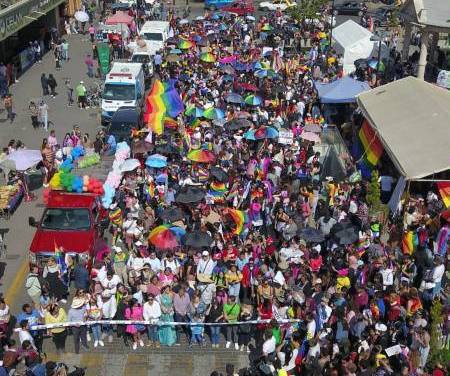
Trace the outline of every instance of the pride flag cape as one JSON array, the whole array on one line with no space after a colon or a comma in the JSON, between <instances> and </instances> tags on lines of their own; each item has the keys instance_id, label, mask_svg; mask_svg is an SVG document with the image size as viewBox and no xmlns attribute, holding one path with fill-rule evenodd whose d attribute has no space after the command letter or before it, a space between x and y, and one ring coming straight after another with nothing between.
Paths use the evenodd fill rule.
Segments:
<instances>
[{"instance_id":1,"label":"pride flag cape","mask_svg":"<svg viewBox=\"0 0 450 376\"><path fill-rule=\"evenodd\" d=\"M175 81L171 80L163 83L159 80L156 80L146 100L147 104L146 112L144 118L149 128L158 135L162 134L164 130L164 122L167 117L174 118L184 111L184 105L179 94L174 86Z\"/></svg>"},{"instance_id":2,"label":"pride flag cape","mask_svg":"<svg viewBox=\"0 0 450 376\"><path fill-rule=\"evenodd\" d=\"M229 214L236 225L236 227L233 232L234 234L239 235L241 234L244 229L244 226L248 224L249 223L249 219L247 213L243 211L234 209L228 209L225 213L225 214Z\"/></svg>"},{"instance_id":3,"label":"pride flag cape","mask_svg":"<svg viewBox=\"0 0 450 376\"><path fill-rule=\"evenodd\" d=\"M210 188L208 192L210 195L218 199L219 198L223 198L227 192L228 191L224 183L215 181L210 184Z\"/></svg>"},{"instance_id":4,"label":"pride flag cape","mask_svg":"<svg viewBox=\"0 0 450 376\"><path fill-rule=\"evenodd\" d=\"M450 182L438 182L436 183L440 194L445 205L448 209L450 206Z\"/></svg>"}]
</instances>

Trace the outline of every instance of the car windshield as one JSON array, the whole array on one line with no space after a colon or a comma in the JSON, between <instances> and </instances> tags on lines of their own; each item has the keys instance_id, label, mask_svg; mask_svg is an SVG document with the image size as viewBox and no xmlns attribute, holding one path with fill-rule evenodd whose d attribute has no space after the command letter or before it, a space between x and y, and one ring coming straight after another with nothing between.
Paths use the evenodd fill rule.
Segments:
<instances>
[{"instance_id":1,"label":"car windshield","mask_svg":"<svg viewBox=\"0 0 450 376\"><path fill-rule=\"evenodd\" d=\"M135 99L135 86L132 84L114 84L106 83L104 89L103 95L103 99L108 100L118 100L127 101L125 100L131 101Z\"/></svg>"},{"instance_id":2,"label":"car windshield","mask_svg":"<svg viewBox=\"0 0 450 376\"><path fill-rule=\"evenodd\" d=\"M161 33L144 33L144 38L145 40L154 41L163 41L163 34Z\"/></svg>"},{"instance_id":3,"label":"car windshield","mask_svg":"<svg viewBox=\"0 0 450 376\"><path fill-rule=\"evenodd\" d=\"M133 55L132 57L132 61L135 62L139 63L148 64L150 61L150 57L147 55L141 55L137 54L139 55Z\"/></svg>"},{"instance_id":4,"label":"car windshield","mask_svg":"<svg viewBox=\"0 0 450 376\"><path fill-rule=\"evenodd\" d=\"M89 210L85 208L69 209L62 209L50 208L45 211L41 225L41 229L56 230L86 230L90 228L91 224Z\"/></svg>"}]
</instances>

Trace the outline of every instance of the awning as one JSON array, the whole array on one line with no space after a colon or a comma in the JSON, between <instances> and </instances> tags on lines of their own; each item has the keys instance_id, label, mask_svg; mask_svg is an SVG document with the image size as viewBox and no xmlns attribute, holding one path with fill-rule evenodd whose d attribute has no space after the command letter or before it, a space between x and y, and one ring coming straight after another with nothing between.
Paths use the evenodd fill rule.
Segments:
<instances>
[{"instance_id":1,"label":"awning","mask_svg":"<svg viewBox=\"0 0 450 376\"><path fill-rule=\"evenodd\" d=\"M342 78L335 81L329 83L325 83L315 82L315 86L318 92L321 103L351 103L356 101L356 96L362 92L370 90L370 86L365 82L359 81L348 76Z\"/></svg>"},{"instance_id":2,"label":"awning","mask_svg":"<svg viewBox=\"0 0 450 376\"><path fill-rule=\"evenodd\" d=\"M448 91L413 77L408 77L390 83L360 94L357 98L357 102L363 114L378 135L386 151L397 168L406 179L417 179L450 169L450 104Z\"/></svg>"},{"instance_id":3,"label":"awning","mask_svg":"<svg viewBox=\"0 0 450 376\"><path fill-rule=\"evenodd\" d=\"M117 11L115 14L107 19L106 22L107 25L124 24L129 25L132 23L133 17L129 16L128 13L121 11Z\"/></svg>"}]
</instances>

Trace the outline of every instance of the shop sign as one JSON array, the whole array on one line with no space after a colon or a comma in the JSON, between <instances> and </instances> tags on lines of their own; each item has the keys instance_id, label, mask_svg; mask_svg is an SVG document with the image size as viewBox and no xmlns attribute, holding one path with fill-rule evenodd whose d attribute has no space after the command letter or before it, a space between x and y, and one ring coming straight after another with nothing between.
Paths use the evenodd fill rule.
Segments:
<instances>
[{"instance_id":1,"label":"shop sign","mask_svg":"<svg viewBox=\"0 0 450 376\"><path fill-rule=\"evenodd\" d=\"M0 13L0 40L3 40L16 32L58 5L64 2L64 0L29 0L31 1L21 2L4 9Z\"/></svg>"}]
</instances>

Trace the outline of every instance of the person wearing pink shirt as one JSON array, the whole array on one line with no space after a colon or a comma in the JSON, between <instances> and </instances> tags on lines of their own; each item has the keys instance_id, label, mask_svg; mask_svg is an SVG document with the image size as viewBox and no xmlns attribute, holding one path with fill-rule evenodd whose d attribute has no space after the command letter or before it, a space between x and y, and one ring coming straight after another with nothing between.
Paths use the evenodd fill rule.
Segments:
<instances>
[{"instance_id":1,"label":"person wearing pink shirt","mask_svg":"<svg viewBox=\"0 0 450 376\"><path fill-rule=\"evenodd\" d=\"M51 130L49 135L47 139L47 142L50 148L51 147L54 151L58 143L55 133L55 130Z\"/></svg>"},{"instance_id":2,"label":"person wearing pink shirt","mask_svg":"<svg viewBox=\"0 0 450 376\"><path fill-rule=\"evenodd\" d=\"M138 303L137 299L130 299L129 307L125 311L125 318L131 321L135 320L140 321L138 320L143 320L143 307ZM140 347L144 347L144 343L141 337L141 332L145 330L145 326L141 324L130 324L126 326L126 332L132 336L133 340L133 344L132 347L135 351L139 342Z\"/></svg>"}]
</instances>

